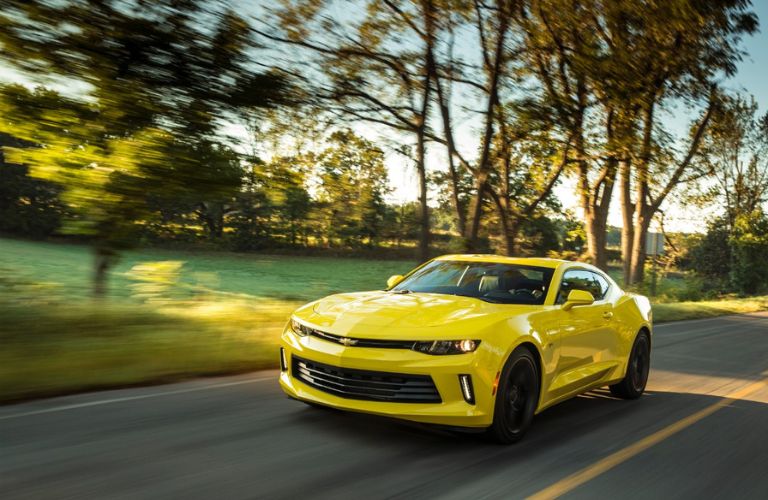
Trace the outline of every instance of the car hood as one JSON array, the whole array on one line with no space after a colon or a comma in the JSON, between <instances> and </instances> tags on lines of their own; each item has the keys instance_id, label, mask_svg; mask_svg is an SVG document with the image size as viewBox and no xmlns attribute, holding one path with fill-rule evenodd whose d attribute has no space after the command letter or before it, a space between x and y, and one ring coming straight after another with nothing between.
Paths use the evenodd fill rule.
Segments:
<instances>
[{"instance_id":1,"label":"car hood","mask_svg":"<svg viewBox=\"0 0 768 500\"><path fill-rule=\"evenodd\" d=\"M402 294L380 291L332 295L296 311L296 316L317 328L334 334L350 336L359 335L364 338L400 338L404 333L415 334L422 333L427 337L436 333L446 333L446 329L469 332L524 311L530 311L532 306L487 303L475 298L442 294L414 293ZM442 327L436 332L437 327Z\"/></svg>"}]
</instances>

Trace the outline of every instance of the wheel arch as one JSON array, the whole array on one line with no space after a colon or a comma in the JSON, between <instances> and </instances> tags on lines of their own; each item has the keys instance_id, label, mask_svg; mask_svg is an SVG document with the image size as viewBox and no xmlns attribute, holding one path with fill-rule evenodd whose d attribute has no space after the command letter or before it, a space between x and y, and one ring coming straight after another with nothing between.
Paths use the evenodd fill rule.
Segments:
<instances>
[{"instance_id":1,"label":"wheel arch","mask_svg":"<svg viewBox=\"0 0 768 500\"><path fill-rule=\"evenodd\" d=\"M646 324L642 324L631 337L631 341L629 345L629 349L626 356L625 362L623 362L622 371L621 370L622 377L625 376L629 365L629 361L633 348L638 337L641 333L645 332L647 335L649 343L649 349L652 349L653 345L652 331L650 327Z\"/></svg>"},{"instance_id":2,"label":"wheel arch","mask_svg":"<svg viewBox=\"0 0 768 500\"><path fill-rule=\"evenodd\" d=\"M650 327L646 324L642 324L633 335L632 340L630 347L630 353L632 348L632 347L640 334L644 333L648 336L649 346L651 349L653 344L652 339L652 331Z\"/></svg>"},{"instance_id":3,"label":"wheel arch","mask_svg":"<svg viewBox=\"0 0 768 500\"><path fill-rule=\"evenodd\" d=\"M542 397L542 392L544 389L543 359L539 348L532 339L524 339L524 340L515 345L514 348L509 351L503 362L499 371L499 376L503 373L504 369L514 353L520 349L524 349L530 352L534 360L538 376L539 386L539 392L537 406L540 404ZM498 393L494 394L494 400L498 395Z\"/></svg>"},{"instance_id":4,"label":"wheel arch","mask_svg":"<svg viewBox=\"0 0 768 500\"><path fill-rule=\"evenodd\" d=\"M528 350L532 355L536 363L536 367L539 379L540 387L542 383L542 357L537 346L533 342L526 340L517 345L510 354L507 359L518 349L523 348Z\"/></svg>"}]
</instances>

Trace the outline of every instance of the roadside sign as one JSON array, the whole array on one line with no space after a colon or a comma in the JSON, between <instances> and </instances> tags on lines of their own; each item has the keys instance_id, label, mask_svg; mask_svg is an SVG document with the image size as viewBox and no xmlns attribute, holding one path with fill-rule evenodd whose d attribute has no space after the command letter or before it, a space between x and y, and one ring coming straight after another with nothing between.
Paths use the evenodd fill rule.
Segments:
<instances>
[{"instance_id":1,"label":"roadside sign","mask_svg":"<svg viewBox=\"0 0 768 500\"><path fill-rule=\"evenodd\" d=\"M664 254L664 237L663 233L649 232L646 239L646 255L651 256L656 256Z\"/></svg>"}]
</instances>

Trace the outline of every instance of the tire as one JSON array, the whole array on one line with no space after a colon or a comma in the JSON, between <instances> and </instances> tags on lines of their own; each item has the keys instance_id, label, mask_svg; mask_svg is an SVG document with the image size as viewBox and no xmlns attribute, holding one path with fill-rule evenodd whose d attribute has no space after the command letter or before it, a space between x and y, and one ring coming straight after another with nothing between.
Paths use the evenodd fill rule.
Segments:
<instances>
[{"instance_id":1,"label":"tire","mask_svg":"<svg viewBox=\"0 0 768 500\"><path fill-rule=\"evenodd\" d=\"M519 441L523 436L529 427L538 404L540 385L540 377L534 355L526 348L522 347L515 350L503 368L496 397L493 423L487 432L491 439L502 444L511 444Z\"/></svg>"},{"instance_id":2,"label":"tire","mask_svg":"<svg viewBox=\"0 0 768 500\"><path fill-rule=\"evenodd\" d=\"M643 330L636 337L627 365L627 371L624 378L618 383L610 386L611 393L615 396L624 399L638 399L643 393L647 383L650 365L650 338L647 332Z\"/></svg>"}]
</instances>

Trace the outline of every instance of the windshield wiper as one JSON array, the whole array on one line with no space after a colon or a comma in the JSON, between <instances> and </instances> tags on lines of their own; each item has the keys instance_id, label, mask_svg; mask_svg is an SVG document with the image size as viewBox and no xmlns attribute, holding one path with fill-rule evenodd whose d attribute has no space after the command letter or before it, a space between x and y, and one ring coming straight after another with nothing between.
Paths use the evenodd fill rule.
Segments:
<instances>
[{"instance_id":1,"label":"windshield wiper","mask_svg":"<svg viewBox=\"0 0 768 500\"><path fill-rule=\"evenodd\" d=\"M399 294L407 294L412 293L412 291L408 289L403 289L401 290L396 290L392 291L392 293Z\"/></svg>"}]
</instances>

